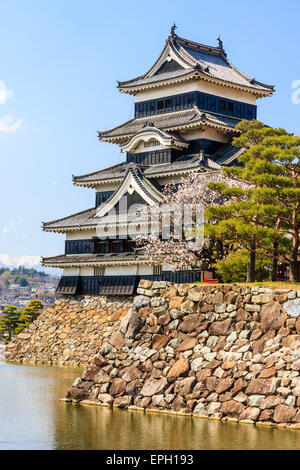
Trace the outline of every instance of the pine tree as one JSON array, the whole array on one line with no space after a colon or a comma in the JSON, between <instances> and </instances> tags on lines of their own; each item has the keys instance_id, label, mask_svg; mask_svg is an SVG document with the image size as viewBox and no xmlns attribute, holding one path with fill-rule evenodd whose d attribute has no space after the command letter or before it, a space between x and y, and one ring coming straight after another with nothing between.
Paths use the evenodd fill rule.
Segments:
<instances>
[{"instance_id":1,"label":"pine tree","mask_svg":"<svg viewBox=\"0 0 300 470\"><path fill-rule=\"evenodd\" d=\"M16 334L20 333L26 328L34 321L35 321L40 314L42 309L43 309L43 305L41 301L39 299L35 299L30 301L27 307L23 309L20 313L19 321L18 325L16 329Z\"/></svg>"},{"instance_id":2,"label":"pine tree","mask_svg":"<svg viewBox=\"0 0 300 470\"><path fill-rule=\"evenodd\" d=\"M251 183L255 186L251 198L252 203L259 208L260 217L257 221L258 226L277 230L277 234L274 238L272 244L273 262L272 277L274 281L278 260L281 256L290 266L290 276L292 281L298 281L298 265L300 206L300 137L290 134L286 130L269 128L258 121L243 121L236 126L243 132L241 136L233 140L233 144L245 148L246 152L238 160L243 163L244 167L228 168L224 170L226 174Z\"/></svg>"},{"instance_id":3,"label":"pine tree","mask_svg":"<svg viewBox=\"0 0 300 470\"><path fill-rule=\"evenodd\" d=\"M212 189L219 190L221 194L225 194L235 200L227 205L223 206L212 206L206 209L206 217L210 223L206 225L205 229L207 234L213 237L221 240L226 244L232 244L232 248L246 250L248 253L248 261L246 282L255 282L256 269L255 271L257 251L262 256L272 251L272 240L276 240L280 242L280 236L276 230L270 227L265 227L261 225L261 214L258 205L253 204L253 189L246 190L229 188L226 185L213 183L209 185Z\"/></svg>"},{"instance_id":4,"label":"pine tree","mask_svg":"<svg viewBox=\"0 0 300 470\"><path fill-rule=\"evenodd\" d=\"M2 314L2 316L0 320L0 335L2 339L5 343L8 343L15 336L19 321L20 316L20 312L18 311L16 306L11 305L7 305Z\"/></svg>"}]
</instances>

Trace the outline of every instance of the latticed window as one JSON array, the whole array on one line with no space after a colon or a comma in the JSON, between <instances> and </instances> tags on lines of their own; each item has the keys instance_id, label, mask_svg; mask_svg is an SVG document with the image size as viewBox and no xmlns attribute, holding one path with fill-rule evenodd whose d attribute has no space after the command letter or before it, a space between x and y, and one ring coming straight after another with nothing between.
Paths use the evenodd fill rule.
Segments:
<instances>
[{"instance_id":1,"label":"latticed window","mask_svg":"<svg viewBox=\"0 0 300 470\"><path fill-rule=\"evenodd\" d=\"M185 94L176 95L166 98L162 98L139 103L135 104L135 118L144 117L148 115L158 114L170 112L178 110L190 109L196 104L201 110L215 112L243 119L251 119L256 118L256 106L233 100L231 100L201 92L190 92Z\"/></svg>"},{"instance_id":2,"label":"latticed window","mask_svg":"<svg viewBox=\"0 0 300 470\"><path fill-rule=\"evenodd\" d=\"M117 241L112 241L111 244L111 252L114 253L123 253L123 240L119 240Z\"/></svg>"},{"instance_id":3,"label":"latticed window","mask_svg":"<svg viewBox=\"0 0 300 470\"><path fill-rule=\"evenodd\" d=\"M94 268L94 276L104 276L105 274L105 267L98 267Z\"/></svg>"},{"instance_id":4,"label":"latticed window","mask_svg":"<svg viewBox=\"0 0 300 470\"><path fill-rule=\"evenodd\" d=\"M156 275L161 275L162 273L162 266L160 265L158 266L154 266L153 269L153 274Z\"/></svg>"},{"instance_id":5,"label":"latticed window","mask_svg":"<svg viewBox=\"0 0 300 470\"><path fill-rule=\"evenodd\" d=\"M103 192L97 192L96 195L96 207L97 207L108 199L113 193L113 191L107 191Z\"/></svg>"},{"instance_id":6,"label":"latticed window","mask_svg":"<svg viewBox=\"0 0 300 470\"><path fill-rule=\"evenodd\" d=\"M89 240L66 240L65 245L65 253L68 254L84 254L93 253L94 251L94 242Z\"/></svg>"},{"instance_id":7,"label":"latticed window","mask_svg":"<svg viewBox=\"0 0 300 470\"><path fill-rule=\"evenodd\" d=\"M144 146L145 148L149 147L153 147L161 145L159 144L161 143L157 140L150 140L152 141L144 142Z\"/></svg>"}]
</instances>

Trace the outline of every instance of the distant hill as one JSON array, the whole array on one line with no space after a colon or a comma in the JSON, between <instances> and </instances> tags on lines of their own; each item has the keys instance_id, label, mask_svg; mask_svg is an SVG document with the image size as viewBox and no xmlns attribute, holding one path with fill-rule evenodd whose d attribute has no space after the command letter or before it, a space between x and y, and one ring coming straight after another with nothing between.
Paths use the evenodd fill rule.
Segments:
<instances>
[{"instance_id":1,"label":"distant hill","mask_svg":"<svg viewBox=\"0 0 300 470\"><path fill-rule=\"evenodd\" d=\"M39 272L43 272L51 276L59 276L61 275L61 271L60 269L50 268L46 268L41 265L41 264L37 264L33 266L26 266L26 265L23 267L30 269L34 269ZM11 265L7 265L3 263L0 260L0 268L4 268L10 270L10 271L14 269L18 268L18 266Z\"/></svg>"},{"instance_id":2,"label":"distant hill","mask_svg":"<svg viewBox=\"0 0 300 470\"><path fill-rule=\"evenodd\" d=\"M23 286L29 286L33 287L42 284L52 283L55 285L58 281L58 277L56 272L54 277L51 273L47 273L41 270L36 269L32 267L18 266L20 267L9 267L3 264L0 267L0 290L4 290L11 285L16 284Z\"/></svg>"}]
</instances>

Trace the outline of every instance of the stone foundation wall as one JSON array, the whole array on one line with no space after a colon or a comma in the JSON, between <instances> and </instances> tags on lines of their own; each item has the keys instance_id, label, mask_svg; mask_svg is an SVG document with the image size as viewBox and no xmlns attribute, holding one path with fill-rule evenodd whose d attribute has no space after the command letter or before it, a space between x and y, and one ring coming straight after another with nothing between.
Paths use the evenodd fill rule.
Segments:
<instances>
[{"instance_id":1,"label":"stone foundation wall","mask_svg":"<svg viewBox=\"0 0 300 470\"><path fill-rule=\"evenodd\" d=\"M69 298L56 301L53 307L47 309L25 330L5 347L5 358L9 361L36 364L60 364L76 366L87 365L90 359L98 352L106 338L111 336L119 327L121 318L126 314L131 303L130 299L126 301L110 301L103 297L87 297L81 298Z\"/></svg>"},{"instance_id":2,"label":"stone foundation wall","mask_svg":"<svg viewBox=\"0 0 300 470\"><path fill-rule=\"evenodd\" d=\"M110 335L108 329L98 350L81 377L77 379L67 393L66 400L70 401L151 411L191 414L199 417L300 428L300 291L279 290L275 291L258 287L173 285L165 282L140 281L138 293L131 307Z\"/></svg>"}]
</instances>

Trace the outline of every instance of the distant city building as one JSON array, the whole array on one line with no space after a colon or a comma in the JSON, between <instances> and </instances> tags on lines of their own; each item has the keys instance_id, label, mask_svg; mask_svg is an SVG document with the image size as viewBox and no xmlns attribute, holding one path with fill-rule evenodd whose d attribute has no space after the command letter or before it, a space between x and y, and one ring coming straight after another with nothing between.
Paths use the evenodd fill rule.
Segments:
<instances>
[{"instance_id":1,"label":"distant city building","mask_svg":"<svg viewBox=\"0 0 300 470\"><path fill-rule=\"evenodd\" d=\"M134 236L141 234L141 223L135 224L134 215L130 223L131 238L126 236L129 224L123 212L122 203L125 196L128 208L138 204L154 205L162 201L162 190L170 182L181 184L182 178L193 172L211 172L219 170L224 166L235 165L242 150L231 145L232 138L239 134L235 126L243 119L253 120L257 115L256 99L273 95L274 86L263 84L239 71L227 58L221 38L217 47L200 44L177 36L173 25L163 50L155 63L144 75L117 84L120 93L127 93L135 96L135 106L134 117L117 127L99 133L99 141L118 144L126 159L119 164L88 174L73 177L75 186L88 187L95 191L95 203L92 208L43 224L43 230L49 232L66 233L65 254L43 258L43 266L63 268L63 274L56 292L66 294L101 294L105 295L132 294L140 278L171 280L175 282L191 282L204 279L200 271L170 272L166 266L154 267L146 257L135 252ZM112 210L117 216L117 222L111 218Z\"/></svg>"}]
</instances>

